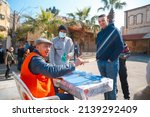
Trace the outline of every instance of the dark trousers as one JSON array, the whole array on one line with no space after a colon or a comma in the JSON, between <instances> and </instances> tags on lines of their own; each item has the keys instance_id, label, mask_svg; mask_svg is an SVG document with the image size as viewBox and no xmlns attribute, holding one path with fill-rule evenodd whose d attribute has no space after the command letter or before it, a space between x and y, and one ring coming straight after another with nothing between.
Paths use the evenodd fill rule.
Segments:
<instances>
[{"instance_id":1,"label":"dark trousers","mask_svg":"<svg viewBox=\"0 0 150 117\"><path fill-rule=\"evenodd\" d=\"M70 94L69 94L65 93L67 94L61 93L59 93L59 89L56 87L54 87L56 95L61 99L59 100L74 100L74 96Z\"/></svg>"},{"instance_id":2,"label":"dark trousers","mask_svg":"<svg viewBox=\"0 0 150 117\"><path fill-rule=\"evenodd\" d=\"M5 73L5 77L8 78L9 76L11 65L11 63L9 61L6 66L6 68L7 68Z\"/></svg>"},{"instance_id":3,"label":"dark trousers","mask_svg":"<svg viewBox=\"0 0 150 117\"><path fill-rule=\"evenodd\" d=\"M77 58L79 57L79 53L75 51L74 54L74 62L76 59Z\"/></svg>"},{"instance_id":4,"label":"dark trousers","mask_svg":"<svg viewBox=\"0 0 150 117\"><path fill-rule=\"evenodd\" d=\"M61 100L74 100L74 99L73 95L69 94L62 94L58 93L56 94L60 99Z\"/></svg>"},{"instance_id":5,"label":"dark trousers","mask_svg":"<svg viewBox=\"0 0 150 117\"><path fill-rule=\"evenodd\" d=\"M119 68L120 66L119 70L119 74L121 85L122 90L124 97L124 99L129 99L130 98L129 94L130 95L129 91L129 87L127 79L127 72L126 63L126 59L121 59L120 57L119 62Z\"/></svg>"},{"instance_id":6,"label":"dark trousers","mask_svg":"<svg viewBox=\"0 0 150 117\"><path fill-rule=\"evenodd\" d=\"M20 72L21 71L21 67L23 62L23 58L18 58L18 63L17 68Z\"/></svg>"},{"instance_id":7,"label":"dark trousers","mask_svg":"<svg viewBox=\"0 0 150 117\"><path fill-rule=\"evenodd\" d=\"M4 53L2 52L0 52L0 64L3 64L4 62Z\"/></svg>"}]
</instances>

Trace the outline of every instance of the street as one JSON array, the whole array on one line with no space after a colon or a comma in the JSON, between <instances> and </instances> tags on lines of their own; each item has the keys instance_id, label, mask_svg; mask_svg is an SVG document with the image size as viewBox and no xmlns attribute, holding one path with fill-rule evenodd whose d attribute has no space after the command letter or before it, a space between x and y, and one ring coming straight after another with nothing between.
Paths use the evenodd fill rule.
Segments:
<instances>
[{"instance_id":1,"label":"street","mask_svg":"<svg viewBox=\"0 0 150 117\"><path fill-rule=\"evenodd\" d=\"M146 86L146 66L149 59L149 56L139 55L134 55L130 57L127 62L128 74L128 79L130 91L130 95L132 101L133 97L133 96L136 91L142 87ZM13 100L20 99L15 83L12 77L13 77L12 75L10 79L6 80L4 76L4 73L6 69L5 65L0 65L0 100ZM99 73L95 59L95 57L94 55L90 56L82 57L84 58L88 61L90 62L85 64L77 68L77 69L99 75ZM123 98L123 96L120 84L119 77L118 80L118 93L117 98L118 100L122 100ZM94 100L103 100L103 94L101 94L99 95L94 97L90 97L89 99ZM17 66L13 66L12 69L13 70L17 72L16 67Z\"/></svg>"}]
</instances>

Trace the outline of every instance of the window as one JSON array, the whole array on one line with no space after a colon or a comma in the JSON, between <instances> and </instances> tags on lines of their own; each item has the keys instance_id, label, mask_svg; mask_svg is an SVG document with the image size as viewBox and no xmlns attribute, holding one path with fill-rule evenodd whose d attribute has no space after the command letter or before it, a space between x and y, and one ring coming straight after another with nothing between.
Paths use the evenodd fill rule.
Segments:
<instances>
[{"instance_id":1,"label":"window","mask_svg":"<svg viewBox=\"0 0 150 117\"><path fill-rule=\"evenodd\" d=\"M134 16L129 16L128 21L129 21L129 25L133 25L134 23Z\"/></svg>"},{"instance_id":2,"label":"window","mask_svg":"<svg viewBox=\"0 0 150 117\"><path fill-rule=\"evenodd\" d=\"M137 14L137 19L136 24L142 24L143 18L143 14L139 13L141 14Z\"/></svg>"},{"instance_id":3,"label":"window","mask_svg":"<svg viewBox=\"0 0 150 117\"><path fill-rule=\"evenodd\" d=\"M147 12L147 22L150 22L150 10L148 11Z\"/></svg>"}]
</instances>

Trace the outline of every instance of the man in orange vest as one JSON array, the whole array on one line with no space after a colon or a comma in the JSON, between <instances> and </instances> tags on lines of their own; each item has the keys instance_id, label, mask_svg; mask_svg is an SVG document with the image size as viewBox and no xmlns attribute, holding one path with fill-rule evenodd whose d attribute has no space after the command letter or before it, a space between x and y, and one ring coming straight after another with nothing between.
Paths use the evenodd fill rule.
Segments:
<instances>
[{"instance_id":1,"label":"man in orange vest","mask_svg":"<svg viewBox=\"0 0 150 117\"><path fill-rule=\"evenodd\" d=\"M45 60L48 55L50 51L50 47L52 44L52 42L44 38L40 38L35 41L35 43L36 49L27 56L23 63L21 70L21 78L27 86L33 95L34 97L38 98L50 96L57 95L63 100L71 100L75 98L70 94L56 94L55 91L53 83L52 78L56 78L66 74L76 69L75 68L75 67L80 65L84 62L83 60L79 58L73 63L71 63L63 65L57 65L57 66L46 63L46 60Z\"/></svg>"}]
</instances>

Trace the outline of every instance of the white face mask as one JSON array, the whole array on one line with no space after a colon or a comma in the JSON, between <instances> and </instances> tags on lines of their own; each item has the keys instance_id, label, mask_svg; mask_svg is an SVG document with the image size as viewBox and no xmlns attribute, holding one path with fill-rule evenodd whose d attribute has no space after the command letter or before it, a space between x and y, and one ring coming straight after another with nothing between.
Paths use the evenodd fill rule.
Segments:
<instances>
[{"instance_id":1,"label":"white face mask","mask_svg":"<svg viewBox=\"0 0 150 117\"><path fill-rule=\"evenodd\" d=\"M59 33L59 37L61 38L65 38L66 37L66 33L60 32Z\"/></svg>"}]
</instances>

